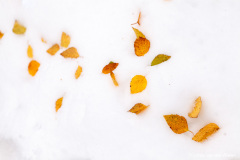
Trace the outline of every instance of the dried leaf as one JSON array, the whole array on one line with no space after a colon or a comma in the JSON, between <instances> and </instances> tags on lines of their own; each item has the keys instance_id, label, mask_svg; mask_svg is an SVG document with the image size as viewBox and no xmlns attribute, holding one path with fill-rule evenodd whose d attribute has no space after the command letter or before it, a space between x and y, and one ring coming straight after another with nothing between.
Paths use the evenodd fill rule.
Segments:
<instances>
[{"instance_id":1,"label":"dried leaf","mask_svg":"<svg viewBox=\"0 0 240 160\"><path fill-rule=\"evenodd\" d=\"M195 101L195 107L193 109L188 115L190 118L197 118L200 112L202 104L201 97L199 96Z\"/></svg>"},{"instance_id":2,"label":"dried leaf","mask_svg":"<svg viewBox=\"0 0 240 160\"><path fill-rule=\"evenodd\" d=\"M178 114L174 115L173 114L169 115L164 115L164 117L167 123L174 133L179 134L183 133L188 131L188 127L187 120L182 116L176 115Z\"/></svg>"},{"instance_id":3,"label":"dried leaf","mask_svg":"<svg viewBox=\"0 0 240 160\"><path fill-rule=\"evenodd\" d=\"M151 66L153 66L161 63L166 61L172 57L167 55L161 54L160 54L156 56L153 60L151 64Z\"/></svg>"},{"instance_id":4,"label":"dried leaf","mask_svg":"<svg viewBox=\"0 0 240 160\"><path fill-rule=\"evenodd\" d=\"M69 35L68 35L64 32L62 32L61 42L61 46L67 48L69 46L70 42L71 39Z\"/></svg>"},{"instance_id":5,"label":"dried leaf","mask_svg":"<svg viewBox=\"0 0 240 160\"><path fill-rule=\"evenodd\" d=\"M118 83L115 77L115 75L111 70L110 75L115 86L118 86Z\"/></svg>"},{"instance_id":6,"label":"dried leaf","mask_svg":"<svg viewBox=\"0 0 240 160\"><path fill-rule=\"evenodd\" d=\"M78 58L79 56L79 55L76 48L75 47L71 47L61 53L61 55L65 58Z\"/></svg>"},{"instance_id":7,"label":"dried leaf","mask_svg":"<svg viewBox=\"0 0 240 160\"><path fill-rule=\"evenodd\" d=\"M32 45L28 45L27 52L27 54L29 58L33 58L33 50L31 46Z\"/></svg>"},{"instance_id":8,"label":"dried leaf","mask_svg":"<svg viewBox=\"0 0 240 160\"><path fill-rule=\"evenodd\" d=\"M75 73L75 77L77 80L80 76L82 72L82 67L80 66L79 65Z\"/></svg>"},{"instance_id":9,"label":"dried leaf","mask_svg":"<svg viewBox=\"0 0 240 160\"><path fill-rule=\"evenodd\" d=\"M52 47L47 50L47 54L48 53L51 55L55 55L60 48L58 44L54 44Z\"/></svg>"},{"instance_id":10,"label":"dried leaf","mask_svg":"<svg viewBox=\"0 0 240 160\"><path fill-rule=\"evenodd\" d=\"M132 27L138 39L139 38L141 37L142 38L146 38L144 34L140 31L137 29Z\"/></svg>"},{"instance_id":11,"label":"dried leaf","mask_svg":"<svg viewBox=\"0 0 240 160\"><path fill-rule=\"evenodd\" d=\"M63 97L59 98L56 102L56 107L55 105L56 112L60 109L62 105Z\"/></svg>"},{"instance_id":12,"label":"dried leaf","mask_svg":"<svg viewBox=\"0 0 240 160\"><path fill-rule=\"evenodd\" d=\"M102 73L107 74L111 72L116 69L119 64L119 63L110 62L110 63L103 68Z\"/></svg>"},{"instance_id":13,"label":"dried leaf","mask_svg":"<svg viewBox=\"0 0 240 160\"><path fill-rule=\"evenodd\" d=\"M2 39L2 38L4 35L5 34L0 31L0 39Z\"/></svg>"},{"instance_id":14,"label":"dried leaf","mask_svg":"<svg viewBox=\"0 0 240 160\"><path fill-rule=\"evenodd\" d=\"M33 60L29 63L28 67L28 71L31 76L35 76L35 75L37 72L40 65L40 63L35 60Z\"/></svg>"},{"instance_id":15,"label":"dried leaf","mask_svg":"<svg viewBox=\"0 0 240 160\"><path fill-rule=\"evenodd\" d=\"M201 142L214 133L219 130L219 126L214 123L209 123L209 124L205 126L196 133L194 137L191 139L198 142Z\"/></svg>"},{"instance_id":16,"label":"dried leaf","mask_svg":"<svg viewBox=\"0 0 240 160\"><path fill-rule=\"evenodd\" d=\"M43 43L47 43L45 39L42 37L41 40Z\"/></svg>"},{"instance_id":17,"label":"dried leaf","mask_svg":"<svg viewBox=\"0 0 240 160\"><path fill-rule=\"evenodd\" d=\"M16 19L14 26L12 30L15 34L24 34L26 31L26 29L23 25L19 24L17 20Z\"/></svg>"},{"instance_id":18,"label":"dried leaf","mask_svg":"<svg viewBox=\"0 0 240 160\"><path fill-rule=\"evenodd\" d=\"M138 114L145 110L148 106L145 105L141 103L138 103L134 105L129 111L130 112L137 114Z\"/></svg>"},{"instance_id":19,"label":"dried leaf","mask_svg":"<svg viewBox=\"0 0 240 160\"><path fill-rule=\"evenodd\" d=\"M138 24L139 26L140 24L141 12L139 12L139 14L137 22L130 25Z\"/></svg>"},{"instance_id":20,"label":"dried leaf","mask_svg":"<svg viewBox=\"0 0 240 160\"><path fill-rule=\"evenodd\" d=\"M144 56L149 50L150 46L150 42L149 40L145 38L140 37L136 39L134 43L135 53L137 56Z\"/></svg>"},{"instance_id":21,"label":"dried leaf","mask_svg":"<svg viewBox=\"0 0 240 160\"><path fill-rule=\"evenodd\" d=\"M130 83L130 88L131 94L133 94L141 92L145 89L147 85L147 81L145 77L141 75L137 75L133 77Z\"/></svg>"}]
</instances>

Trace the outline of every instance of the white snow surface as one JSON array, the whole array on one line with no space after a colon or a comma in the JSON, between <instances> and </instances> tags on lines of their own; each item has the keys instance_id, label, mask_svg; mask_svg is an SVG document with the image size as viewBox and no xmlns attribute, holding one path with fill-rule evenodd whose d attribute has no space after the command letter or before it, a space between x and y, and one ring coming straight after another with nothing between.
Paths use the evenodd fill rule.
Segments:
<instances>
[{"instance_id":1,"label":"white snow surface","mask_svg":"<svg viewBox=\"0 0 240 160\"><path fill-rule=\"evenodd\" d=\"M171 160L191 160L200 159L235 160L240 159L240 108L239 104L240 84L240 1L236 0L103 0L0 0L0 30L5 34L0 41L0 160ZM178 114L186 117L190 129L195 133L205 125L212 122L219 125L221 129L202 143L193 142L191 133L175 134L168 126L163 116L168 114ZM60 43L61 35L63 31L71 36L70 46L76 47L80 55L79 59L65 59L59 54L66 49L61 48L53 57L45 51L54 44ZM134 53L134 42L136 38L132 28L131 24L137 21L139 10L142 14L141 25L133 25L143 32L152 44L149 51L144 57L137 57ZM145 75L148 82L147 88L142 92L137 94L130 94L130 80L135 75ZM34 77L29 75L27 67L31 59L27 57L27 49L29 43L33 48L34 59L42 64ZM103 67L111 61L118 62L119 66L114 72L119 83L119 87L115 87L109 75L105 75L101 73ZM193 105L194 101L198 96L202 96L203 106L198 118L192 119L187 116ZM151 106L141 114L137 115L127 112L136 102ZM150 66L152 59L158 54L167 54L172 56L170 60L156 66ZM14 35L12 29L15 19L28 28L24 35ZM63 96L63 105L56 114L55 108L55 101ZM83 72L79 79L75 79L74 74L78 65L82 66ZM41 43L41 36L46 40L47 44Z\"/></svg>"}]
</instances>

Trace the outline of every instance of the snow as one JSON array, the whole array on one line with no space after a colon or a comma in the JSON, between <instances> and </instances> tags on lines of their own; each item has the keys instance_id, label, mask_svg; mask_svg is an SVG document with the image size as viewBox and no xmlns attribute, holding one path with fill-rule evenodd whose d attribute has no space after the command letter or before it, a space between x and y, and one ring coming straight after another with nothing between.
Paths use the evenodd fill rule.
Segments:
<instances>
[{"instance_id":1,"label":"snow","mask_svg":"<svg viewBox=\"0 0 240 160\"><path fill-rule=\"evenodd\" d=\"M0 41L0 160L7 160L157 160L162 159L166 160L175 159L181 160L204 159L231 160L240 159L240 109L239 105L240 85L240 24L239 20L240 12L240 2L236 0L210 0L206 1L194 0L117 0L113 1L107 0L100 1L94 0L85 1L71 0L0 0L0 29L5 35ZM172 132L163 118L167 114L178 114L186 117L191 131L195 133L206 124L212 122L220 125L220 130L203 143L198 143L192 140L192 134L189 132L179 135ZM65 49L61 49L54 57L45 52L52 44L60 43L62 30L72 36L70 45L77 48L81 57L77 59L65 59L59 54ZM134 26L142 31L151 42L150 51L143 57L137 57L134 53L133 43L136 38L130 24L137 21L139 10L142 14L141 26ZM131 96L129 85L132 77L138 74L146 76L149 85L143 92ZM28 44L32 45L34 57L41 65L35 77L28 75L27 67L30 60L26 53ZM115 87L112 82L110 76L101 74L101 70L110 61L118 62L120 66L114 71L120 87ZM202 96L203 104L202 110L198 119L191 119L187 117L194 101L198 96ZM158 54L167 54L173 56L170 60L154 67L150 66L151 61ZM127 112L135 103L142 103L150 106L144 113L137 115ZM11 30L16 19L28 28L24 36L13 34ZM78 81L73 77L78 64L83 67L83 72ZM62 108L56 114L55 109L56 99L64 96ZM46 40L47 44L41 43L41 36Z\"/></svg>"}]
</instances>

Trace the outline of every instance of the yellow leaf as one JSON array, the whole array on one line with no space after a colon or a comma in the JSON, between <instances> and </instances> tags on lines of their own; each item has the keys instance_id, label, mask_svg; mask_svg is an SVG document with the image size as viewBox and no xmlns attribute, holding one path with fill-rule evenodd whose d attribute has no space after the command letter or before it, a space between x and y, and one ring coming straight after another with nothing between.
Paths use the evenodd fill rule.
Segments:
<instances>
[{"instance_id":1,"label":"yellow leaf","mask_svg":"<svg viewBox=\"0 0 240 160\"><path fill-rule=\"evenodd\" d=\"M188 115L190 118L197 118L200 112L202 104L201 97L199 96L195 101L195 107L193 109Z\"/></svg>"},{"instance_id":2,"label":"yellow leaf","mask_svg":"<svg viewBox=\"0 0 240 160\"><path fill-rule=\"evenodd\" d=\"M102 73L107 74L111 72L116 69L119 64L120 63L115 63L111 62L103 68Z\"/></svg>"},{"instance_id":3,"label":"yellow leaf","mask_svg":"<svg viewBox=\"0 0 240 160\"><path fill-rule=\"evenodd\" d=\"M141 92L145 89L147 85L147 81L145 77L141 75L137 75L133 77L130 83L130 88L131 94L133 94Z\"/></svg>"},{"instance_id":4,"label":"yellow leaf","mask_svg":"<svg viewBox=\"0 0 240 160\"><path fill-rule=\"evenodd\" d=\"M118 83L115 77L115 75L111 70L110 75L115 86L118 86Z\"/></svg>"},{"instance_id":5,"label":"yellow leaf","mask_svg":"<svg viewBox=\"0 0 240 160\"><path fill-rule=\"evenodd\" d=\"M135 53L137 56L144 56L149 50L150 46L150 42L149 40L145 38L140 37L136 39L134 43Z\"/></svg>"},{"instance_id":6,"label":"yellow leaf","mask_svg":"<svg viewBox=\"0 0 240 160\"><path fill-rule=\"evenodd\" d=\"M33 50L31 46L32 45L28 45L27 54L29 58L33 58Z\"/></svg>"},{"instance_id":7,"label":"yellow leaf","mask_svg":"<svg viewBox=\"0 0 240 160\"><path fill-rule=\"evenodd\" d=\"M214 123L209 123L209 124L205 126L196 133L194 137L191 139L198 142L201 142L214 133L219 130L219 126Z\"/></svg>"},{"instance_id":8,"label":"yellow leaf","mask_svg":"<svg viewBox=\"0 0 240 160\"><path fill-rule=\"evenodd\" d=\"M75 47L71 47L61 53L61 55L65 58L78 58L79 56L79 55L76 48Z\"/></svg>"},{"instance_id":9,"label":"yellow leaf","mask_svg":"<svg viewBox=\"0 0 240 160\"><path fill-rule=\"evenodd\" d=\"M138 103L134 105L129 111L130 112L137 114L138 114L145 110L148 106L145 105L141 103Z\"/></svg>"},{"instance_id":10,"label":"yellow leaf","mask_svg":"<svg viewBox=\"0 0 240 160\"><path fill-rule=\"evenodd\" d=\"M146 38L144 34L140 31L137 29L132 27L138 39L139 38L141 37L142 38Z\"/></svg>"},{"instance_id":11,"label":"yellow leaf","mask_svg":"<svg viewBox=\"0 0 240 160\"><path fill-rule=\"evenodd\" d=\"M26 31L26 29L23 25L19 24L17 20L16 19L14 26L12 30L15 34L24 34Z\"/></svg>"},{"instance_id":12,"label":"yellow leaf","mask_svg":"<svg viewBox=\"0 0 240 160\"><path fill-rule=\"evenodd\" d=\"M47 50L47 54L48 53L51 55L55 55L60 48L58 44L54 44L52 47Z\"/></svg>"},{"instance_id":13,"label":"yellow leaf","mask_svg":"<svg viewBox=\"0 0 240 160\"><path fill-rule=\"evenodd\" d=\"M62 32L61 42L61 46L67 48L69 46L70 42L71 39L69 35L68 35L64 32Z\"/></svg>"},{"instance_id":14,"label":"yellow leaf","mask_svg":"<svg viewBox=\"0 0 240 160\"><path fill-rule=\"evenodd\" d=\"M151 64L151 66L153 66L161 63L166 61L172 57L167 55L161 54L160 54L156 56L153 60Z\"/></svg>"},{"instance_id":15,"label":"yellow leaf","mask_svg":"<svg viewBox=\"0 0 240 160\"><path fill-rule=\"evenodd\" d=\"M2 38L4 35L5 34L0 31L0 39L2 39Z\"/></svg>"},{"instance_id":16,"label":"yellow leaf","mask_svg":"<svg viewBox=\"0 0 240 160\"><path fill-rule=\"evenodd\" d=\"M35 75L37 72L40 65L40 63L35 60L33 60L29 63L28 67L28 71L31 76L35 76Z\"/></svg>"},{"instance_id":17,"label":"yellow leaf","mask_svg":"<svg viewBox=\"0 0 240 160\"><path fill-rule=\"evenodd\" d=\"M179 134L183 133L188 131L188 127L187 120L182 116L176 115L170 114L172 115L164 115L164 117L167 123L174 133Z\"/></svg>"},{"instance_id":18,"label":"yellow leaf","mask_svg":"<svg viewBox=\"0 0 240 160\"><path fill-rule=\"evenodd\" d=\"M56 102L56 107L55 105L56 112L60 109L62 105L63 97L59 98Z\"/></svg>"},{"instance_id":19,"label":"yellow leaf","mask_svg":"<svg viewBox=\"0 0 240 160\"><path fill-rule=\"evenodd\" d=\"M82 67L80 66L79 65L75 73L75 77L77 80L80 76L82 72Z\"/></svg>"}]
</instances>

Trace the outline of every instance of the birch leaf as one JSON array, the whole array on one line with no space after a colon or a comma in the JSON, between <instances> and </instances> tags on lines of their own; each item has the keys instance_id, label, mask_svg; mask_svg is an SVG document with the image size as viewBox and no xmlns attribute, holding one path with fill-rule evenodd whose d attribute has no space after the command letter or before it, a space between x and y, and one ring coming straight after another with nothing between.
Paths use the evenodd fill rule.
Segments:
<instances>
[{"instance_id":1,"label":"birch leaf","mask_svg":"<svg viewBox=\"0 0 240 160\"><path fill-rule=\"evenodd\" d=\"M116 69L119 64L119 63L110 62L110 63L103 68L102 72L103 74L107 74L111 72Z\"/></svg>"},{"instance_id":2,"label":"birch leaf","mask_svg":"<svg viewBox=\"0 0 240 160\"><path fill-rule=\"evenodd\" d=\"M149 40L145 38L140 37L136 39L134 43L135 54L138 56L144 56L149 50L150 46L150 42Z\"/></svg>"},{"instance_id":3,"label":"birch leaf","mask_svg":"<svg viewBox=\"0 0 240 160\"><path fill-rule=\"evenodd\" d=\"M188 127L187 120L182 116L172 114L170 115L164 115L164 117L167 123L174 133L179 134L183 133L188 131Z\"/></svg>"},{"instance_id":4,"label":"birch leaf","mask_svg":"<svg viewBox=\"0 0 240 160\"><path fill-rule=\"evenodd\" d=\"M24 34L26 32L26 28L22 25L19 23L18 23L17 19L14 24L14 26L12 30L15 34Z\"/></svg>"},{"instance_id":5,"label":"birch leaf","mask_svg":"<svg viewBox=\"0 0 240 160\"><path fill-rule=\"evenodd\" d=\"M139 38L141 37L142 38L146 38L144 34L140 31L137 29L132 27L138 39Z\"/></svg>"},{"instance_id":6,"label":"birch leaf","mask_svg":"<svg viewBox=\"0 0 240 160\"><path fill-rule=\"evenodd\" d=\"M32 45L28 45L27 52L27 54L29 58L33 58L33 50L31 46Z\"/></svg>"},{"instance_id":7,"label":"birch leaf","mask_svg":"<svg viewBox=\"0 0 240 160\"><path fill-rule=\"evenodd\" d=\"M35 75L37 72L40 65L40 63L35 60L33 60L29 63L28 67L28 71L31 76L35 76Z\"/></svg>"},{"instance_id":8,"label":"birch leaf","mask_svg":"<svg viewBox=\"0 0 240 160\"><path fill-rule=\"evenodd\" d=\"M153 60L151 64L151 66L157 65L161 63L166 61L172 57L167 55L161 54L160 54L156 56Z\"/></svg>"},{"instance_id":9,"label":"birch leaf","mask_svg":"<svg viewBox=\"0 0 240 160\"><path fill-rule=\"evenodd\" d=\"M190 118L197 118L200 112L202 105L201 97L199 96L195 101L195 105L193 109L188 115Z\"/></svg>"},{"instance_id":10,"label":"birch leaf","mask_svg":"<svg viewBox=\"0 0 240 160\"><path fill-rule=\"evenodd\" d=\"M115 77L115 75L111 70L110 75L115 86L119 86L117 81Z\"/></svg>"},{"instance_id":11,"label":"birch leaf","mask_svg":"<svg viewBox=\"0 0 240 160\"><path fill-rule=\"evenodd\" d=\"M137 114L138 114L145 110L148 106L145 105L141 103L138 103L134 105L129 111L130 112Z\"/></svg>"},{"instance_id":12,"label":"birch leaf","mask_svg":"<svg viewBox=\"0 0 240 160\"><path fill-rule=\"evenodd\" d=\"M133 94L141 92L145 89L147 85L147 81L145 77L141 75L137 75L133 77L130 83L130 88L131 94Z\"/></svg>"},{"instance_id":13,"label":"birch leaf","mask_svg":"<svg viewBox=\"0 0 240 160\"><path fill-rule=\"evenodd\" d=\"M61 42L61 46L67 48L69 46L70 42L71 39L69 35L68 35L64 32L62 32Z\"/></svg>"},{"instance_id":14,"label":"birch leaf","mask_svg":"<svg viewBox=\"0 0 240 160\"><path fill-rule=\"evenodd\" d=\"M52 47L47 50L47 53L51 54L49 55L54 55L58 52L60 48L58 44L54 44Z\"/></svg>"},{"instance_id":15,"label":"birch leaf","mask_svg":"<svg viewBox=\"0 0 240 160\"><path fill-rule=\"evenodd\" d=\"M60 109L62 105L63 97L59 98L56 102L56 107L55 105L56 112Z\"/></svg>"},{"instance_id":16,"label":"birch leaf","mask_svg":"<svg viewBox=\"0 0 240 160\"><path fill-rule=\"evenodd\" d=\"M77 49L75 47L71 47L61 53L61 55L65 58L78 58L79 56Z\"/></svg>"},{"instance_id":17,"label":"birch leaf","mask_svg":"<svg viewBox=\"0 0 240 160\"><path fill-rule=\"evenodd\" d=\"M214 123L209 123L209 124L200 129L195 135L192 139L193 140L197 142L201 142L205 140L214 133L219 130L219 126Z\"/></svg>"},{"instance_id":18,"label":"birch leaf","mask_svg":"<svg viewBox=\"0 0 240 160\"><path fill-rule=\"evenodd\" d=\"M82 67L80 66L79 65L75 73L75 77L77 80L80 76L82 72Z\"/></svg>"},{"instance_id":19,"label":"birch leaf","mask_svg":"<svg viewBox=\"0 0 240 160\"><path fill-rule=\"evenodd\" d=\"M2 38L4 35L5 34L0 31L0 39L2 39Z\"/></svg>"}]
</instances>

